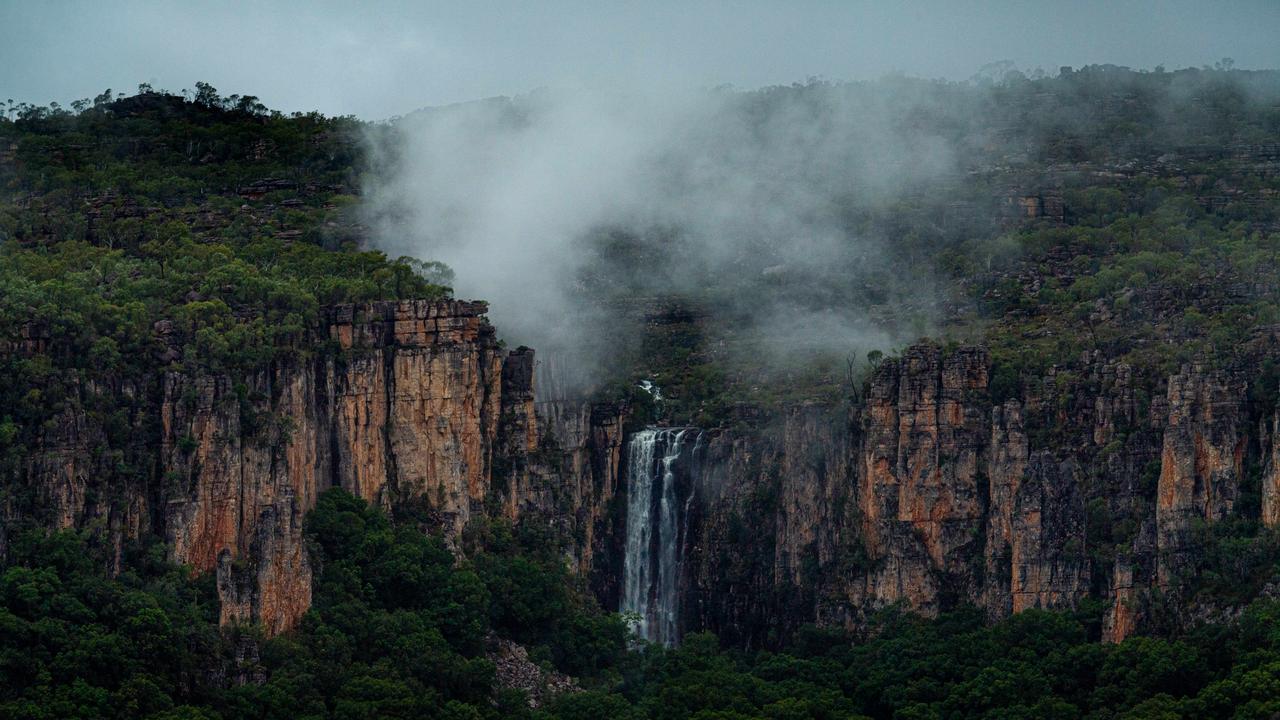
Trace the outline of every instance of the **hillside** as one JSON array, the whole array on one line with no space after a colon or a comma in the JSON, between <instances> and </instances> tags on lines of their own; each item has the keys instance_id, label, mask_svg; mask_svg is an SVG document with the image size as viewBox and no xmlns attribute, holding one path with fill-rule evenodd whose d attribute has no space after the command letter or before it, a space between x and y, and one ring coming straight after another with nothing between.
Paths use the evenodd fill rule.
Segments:
<instances>
[{"instance_id":1,"label":"hillside","mask_svg":"<svg viewBox=\"0 0 1280 720\"><path fill-rule=\"evenodd\" d=\"M573 276L548 275L573 302L577 348L508 348L484 301L453 299L453 270L431 259L388 258L387 228L412 228L412 194L386 202L385 179L403 171L385 152L421 128L419 116L388 124L269 111L253 97L223 97L203 82L190 94L102 95L71 110L22 106L0 118L0 626L0 714L16 717L1267 717L1279 711L1280 639L1275 630L1280 542L1280 73L1216 69L1145 72L1098 65L1045 77L958 84L894 78L878 83L806 84L716 95L711 133L689 130L696 161L738 169L767 165L776 127L843 128L851 108L875 105L892 143L778 173L756 193L815 182L826 194L805 200L806 228L828 232L817 254L734 219L744 238L706 251L707 230L612 219L575 238ZM540 96L485 101L516 128L537 127ZM839 186L869 163L897 179ZM903 168L945 147L946 166L906 173Z\"/></svg>"}]
</instances>

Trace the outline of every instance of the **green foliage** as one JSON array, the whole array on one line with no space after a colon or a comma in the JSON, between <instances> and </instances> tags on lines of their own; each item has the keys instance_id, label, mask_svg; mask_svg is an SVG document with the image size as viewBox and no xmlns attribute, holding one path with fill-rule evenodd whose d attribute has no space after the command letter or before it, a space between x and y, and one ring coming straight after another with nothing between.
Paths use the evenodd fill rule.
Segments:
<instances>
[{"instance_id":1,"label":"green foliage","mask_svg":"<svg viewBox=\"0 0 1280 720\"><path fill-rule=\"evenodd\" d=\"M876 193L836 187L812 220L832 237L830 251L816 252L812 268L765 244L735 260L733 272L713 272L678 227L649 230L610 226L586 243L582 288L586 300L629 308L643 298L644 322L603 327L608 355L616 348L631 352L616 370L630 382L650 378L664 389L665 421L719 426L735 423L740 406L768 410L808 401L840 402L847 358L862 358L871 348L887 353L926 334L988 345L996 365L992 391L997 401L1022 397L1023 386L1057 367L1078 369L1089 356L1124 361L1143 379L1166 376L1191 360L1228 366L1259 357L1255 331L1280 322L1275 290L1280 284L1280 181L1270 172L1280 74L1218 68L1149 73L1102 64L1054 77L1011 77L978 87L901 79L880 84L810 83L725 97L755 123L794 122L774 115L783 107L825 108L877 103L905 118L899 138L941 143L954 153L962 176L920 178ZM807 327L840 310L868 324L867 332L839 331L814 346ZM698 277L695 288L676 279ZM910 97L910 110L893 107Z\"/></svg>"},{"instance_id":2,"label":"green foliage","mask_svg":"<svg viewBox=\"0 0 1280 720\"><path fill-rule=\"evenodd\" d=\"M361 500L337 489L323 494L304 525L317 569L314 606L296 631L264 642L250 627L219 631L212 583L166 564L159 544L132 549L119 576L105 574L106 556L85 534L24 531L13 536L0 582L0 716L20 718L312 718L431 717L628 718L972 718L1267 717L1280 710L1280 602L1256 601L1231 624L1202 627L1179 639L1137 636L1115 646L1096 642L1101 608L1090 604L1074 614L1030 610L990 626L978 610L960 610L932 620L886 611L858 639L832 629L804 628L781 652L726 650L713 634L690 634L677 650L646 646L627 653L625 630L618 616L601 613L576 587L541 533L496 523L481 534L483 542L460 564L442 542L407 523L396 524ZM577 676L588 691L561 696L539 711L530 711L521 693L492 691L494 667L482 654L490 631L526 643L535 657ZM245 646L261 648L257 659L243 655Z\"/></svg>"},{"instance_id":3,"label":"green foliage","mask_svg":"<svg viewBox=\"0 0 1280 720\"><path fill-rule=\"evenodd\" d=\"M254 628L219 629L213 582L169 565L159 545L131 548L115 576L116 558L89 535L3 529L0 583L0 717L289 718L445 717L636 718L1261 718L1280 712L1280 604L1258 600L1235 622L1201 628L1180 638L1138 637L1117 645L1099 644L1097 608L1067 614L1030 611L989 627L977 611L961 610L930 621L887 612L862 636L809 628L781 653L724 649L715 635L692 634L678 650L644 646L629 654L623 621L598 609L558 555L555 533L536 523L485 526L462 560L407 517L395 523L359 499L338 491L325 494L305 523L315 567L314 606L294 632L264 641ZM736 405L839 399L856 380L852 356L877 366L886 351L854 346L830 356L782 345L799 336L711 327L709 315L755 329L760 298L804 314L839 307L865 308L889 337L920 336L929 303L954 303L961 319L941 332L979 334L994 356L989 396L998 403L1035 390L1063 417L1087 356L1126 360L1139 385L1196 358L1228 365L1253 351L1254 329L1280 322L1277 181L1216 151L1275 141L1276 75L1212 71L1138 73L1097 65L1056 78L1013 78L983 89L895 80L915 107L910 127L955 150L961 166L991 164L985 145L1009 128L1008 162L1021 171L1063 167L1063 221L1003 216L996 180L972 174L888 201L855 187L832 199L832 232L873 249L812 273L777 263L766 248L691 297L656 299L641 330L622 323L613 332L640 337L617 354L615 395L632 402L634 420L727 424ZM272 113L253 96L225 96L200 82L189 100L144 88L133 98L106 92L75 110L22 106L0 122L0 477L71 401L89 406L114 451L134 432L129 398L95 393L127 379L143 383L170 369L242 373L324 348L311 337L326 304L446 296L452 276L447 267L361 250L356 182L364 167L354 119ZM697 274L697 259L674 228L643 235L610 228L596 245L581 288L603 304L651 296L663 272ZM1248 518L1196 527L1195 590L1208 605L1245 602L1275 577L1276 537ZM586 688L534 713L520 692L493 692L494 667L483 654L491 633L525 644L537 662L577 675ZM1102 567L1139 532L1137 522L1099 499L1085 507L1091 558ZM738 99L765 122L788 102L875 97L872 86L815 84L747 93ZM729 518L731 542L772 558L771 538L752 531L781 502L774 483L748 497L750 515ZM1249 399L1264 416L1276 405L1280 375L1274 360L1262 360ZM250 430L288 421L259 415L241 385L242 425ZM850 573L871 564L855 537L840 560ZM1251 475L1238 504L1252 518L1260 501ZM1154 496L1158 460L1137 478L1140 493ZM660 403L634 386L639 378L655 380L668 398ZM1188 154L1167 171L1153 159L1172 149ZM1147 164L1132 172L1095 172L1135 158ZM937 277L949 282L934 299L917 297ZM972 206L978 220L951 221L949 211ZM1036 447L1053 428L1028 428ZM1112 458L1125 450L1119 438L1101 451ZM182 437L179 452L195 452L195 439Z\"/></svg>"},{"instance_id":4,"label":"green foliage","mask_svg":"<svg viewBox=\"0 0 1280 720\"><path fill-rule=\"evenodd\" d=\"M1229 365L1238 354L1252 352L1249 341L1255 329L1275 321L1276 306L1268 293L1239 293L1238 287L1273 287L1280 279L1276 258L1280 251L1280 239L1206 213L1190 194L1165 194L1159 205L1147 212L1123 214L1109 210L1092 218L1093 226L1082 223L1065 228L1027 228L1017 235L1024 251L1018 260L1025 267L1040 261L1036 273L1044 278L1037 288L999 269L976 287L987 313L995 319L984 334L994 359L993 392L1004 398L1014 389L1016 375L1043 376L1050 366L1071 367L1088 351L1099 351L1105 357L1126 361L1140 372L1166 376L1184 363L1198 359ZM1074 252L1070 266L1063 266L1060 257ZM1141 181L1134 181L1129 193L1141 193ZM1264 373L1262 394L1268 382Z\"/></svg>"},{"instance_id":5,"label":"green foliage","mask_svg":"<svg viewBox=\"0 0 1280 720\"><path fill-rule=\"evenodd\" d=\"M574 587L561 563L542 550L531 558L514 542L493 558L480 551L461 565L439 537L428 536L409 523L396 524L358 498L339 490L324 493L304 524L316 568L314 605L296 631L263 642L252 627L219 631L217 601L209 578L194 580L183 570L163 563L163 546L142 547L128 558L127 571L112 578L105 573L106 557L81 534L26 531L12 539L0 582L0 716L23 718L121 717L295 718L437 717L494 718L528 710L520 694L492 704L494 665L483 655L490 632L532 643L556 666L587 678L598 677L623 660L627 635L619 617L602 613ZM237 653L246 645L261 647L260 662ZM230 682L238 672L263 676L259 681Z\"/></svg>"},{"instance_id":6,"label":"green foliage","mask_svg":"<svg viewBox=\"0 0 1280 720\"><path fill-rule=\"evenodd\" d=\"M201 659L223 650L224 640L216 630L217 602L209 583L194 583L185 571L161 563L162 547L140 548L126 571L113 579L105 575L106 549L87 545L86 537L69 532L24 531L11 540L0 586L0 716L20 718L146 717L174 711L178 699L207 671ZM208 699L198 691L186 696L200 705Z\"/></svg>"},{"instance_id":7,"label":"green foliage","mask_svg":"<svg viewBox=\"0 0 1280 720\"><path fill-rule=\"evenodd\" d=\"M1098 620L1087 611L1073 615L1030 610L989 627L977 611L960 611L931 621L890 613L878 620L865 641L858 642L829 631L807 631L787 651L747 653L721 650L713 635L693 635L677 650L652 649L637 658L619 695L590 694L563 698L551 707L552 717L578 718L592 711L626 717L969 718L1266 717L1280 709L1280 695L1276 695L1280 635L1272 624L1280 611L1273 601L1251 605L1238 624L1213 627L1181 641L1137 636L1117 645L1099 644L1089 630Z\"/></svg>"},{"instance_id":8,"label":"green foliage","mask_svg":"<svg viewBox=\"0 0 1280 720\"><path fill-rule=\"evenodd\" d=\"M202 82L191 100L155 92L127 98L108 92L76 114L28 107L14 120L0 117L0 147L17 146L14 163L0 162L0 378L0 405L5 408L0 445L28 442L40 426L88 387L109 388L124 377L139 387L168 368L238 373L257 369L274 360L324 350L323 338L316 338L324 306L338 303L447 296L451 272L445 266L359 249L358 216L345 189L355 182L358 123L347 118L269 113L253 98L223 97ZM10 352L32 337L48 340L47 345Z\"/></svg>"}]
</instances>

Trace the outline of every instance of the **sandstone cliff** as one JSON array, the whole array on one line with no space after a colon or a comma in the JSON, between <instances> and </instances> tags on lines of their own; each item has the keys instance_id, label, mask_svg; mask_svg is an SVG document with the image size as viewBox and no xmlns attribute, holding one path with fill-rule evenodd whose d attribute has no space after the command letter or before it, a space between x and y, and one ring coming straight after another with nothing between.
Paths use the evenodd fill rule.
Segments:
<instances>
[{"instance_id":1,"label":"sandstone cliff","mask_svg":"<svg viewBox=\"0 0 1280 720\"><path fill-rule=\"evenodd\" d=\"M981 348L942 349L924 344L882 363L871 375L862 401L841 407L796 407L760 429L714 433L702 485L683 613L688 627L708 627L742 643L766 645L805 621L856 627L877 609L898 605L928 615L963 604L978 605L994 619L1030 608L1069 608L1092 596L1108 604L1103 637L1118 641L1140 627L1155 595L1172 598L1188 588L1190 560L1203 550L1196 529L1233 516L1250 466L1261 471L1262 521L1274 525L1279 512L1274 413L1250 404L1246 373L1189 366L1165 379L1138 381L1127 366L1093 357L1087 375L1049 377L1026 383L1022 396L995 401L988 395L990 360ZM1162 394L1148 398L1141 388L1155 384Z\"/></svg>"},{"instance_id":2,"label":"sandstone cliff","mask_svg":"<svg viewBox=\"0 0 1280 720\"><path fill-rule=\"evenodd\" d=\"M312 576L302 536L303 517L324 489L339 486L391 511L407 506L424 511L449 542L457 544L467 524L496 506L513 521L531 513L564 529L572 557L590 560L594 531L615 487L621 443L620 409L566 404L549 409L546 421L539 422L533 413L531 350L503 351L485 317L483 302L385 302L331 308L310 349L244 376L168 371L152 386L82 387L55 421L46 425L12 485L26 490L31 502L10 500L7 518L34 517L50 527L94 527L119 548L129 539L153 532L169 542L174 560L216 575L224 622L260 622L271 634L290 628L310 605ZM111 430L91 408L104 393L130 411L124 441L107 439Z\"/></svg>"},{"instance_id":3,"label":"sandstone cliff","mask_svg":"<svg viewBox=\"0 0 1280 720\"><path fill-rule=\"evenodd\" d=\"M897 605L926 614L974 603L994 618L1031 608L1067 608L1093 596L1109 604L1103 634L1116 641L1142 627L1155 596L1176 596L1194 572L1203 527L1238 515L1250 476L1255 478L1256 515L1269 526L1280 522L1280 456L1276 412L1250 401L1248 372L1188 366L1166 378L1136 378L1127 365L1089 357L1086 373L1030 379L1017 397L991 397L991 361L983 349L919 345L879 364L856 402L795 406L754 428L707 432L693 503L682 531L681 626L714 629L730 642L773 644L805 621L856 627L879 609ZM323 490L340 486L392 512L412 508L462 552L464 528L481 518L540 523L557 533L569 562L609 608L618 605L625 527L626 406L536 395L534 351L502 349L477 302L400 302L331 308L314 344L325 349L290 356L242 377L170 370L151 383L85 384L48 424L19 467L4 508L5 526L29 516L48 526L91 528L120 551L127 539L156 534L168 542L175 560L216 575L224 623L259 622L272 634L290 628L310 605L311 571L302 533L303 518ZM107 395L126 412L110 419L93 412L96 398ZM47 339L34 327L17 352L43 352Z\"/></svg>"}]
</instances>

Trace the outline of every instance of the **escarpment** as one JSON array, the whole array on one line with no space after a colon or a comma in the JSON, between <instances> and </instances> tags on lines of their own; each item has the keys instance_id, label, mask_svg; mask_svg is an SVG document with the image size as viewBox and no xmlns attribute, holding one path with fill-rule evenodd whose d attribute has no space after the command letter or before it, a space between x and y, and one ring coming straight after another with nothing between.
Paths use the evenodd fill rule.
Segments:
<instances>
[{"instance_id":1,"label":"escarpment","mask_svg":"<svg viewBox=\"0 0 1280 720\"><path fill-rule=\"evenodd\" d=\"M503 351L484 315L484 303L404 301L332 307L309 347L247 374L165 371L152 385L82 386L44 428L13 481L6 509L6 525L30 517L52 527L91 528L116 547L149 533L165 538L174 560L203 573L216 573L223 622L257 622L272 634L292 627L310 605L312 572L302 535L303 519L323 490L339 486L394 513L404 509L420 512L455 546L470 520L500 513L514 520L531 514L562 529L574 556L589 562L595 527L614 490L620 447L620 407L556 406L541 424L533 414L531 350ZM93 410L103 395L128 412L105 418Z\"/></svg>"},{"instance_id":2,"label":"escarpment","mask_svg":"<svg viewBox=\"0 0 1280 720\"><path fill-rule=\"evenodd\" d=\"M761 429L713 432L699 496L683 609L687 627L708 627L737 642L767 646L805 622L857 627L878 610L896 605L928 616L963 605L979 606L993 619L1032 608L1067 609L1093 598L1106 604L1103 637L1116 642L1150 622L1190 622L1189 617L1156 617L1158 602L1192 603L1198 562L1213 551L1213 525L1231 520L1276 524L1275 408L1259 407L1249 393L1251 371L1190 365L1154 383L1160 393L1151 398L1128 365L1093 357L1087 374L1027 379L1018 397L992 398L990 388L991 362L982 348L943 349L922 344L880 364L866 384L864 400L841 406L808 405L792 408ZM1261 506L1242 507L1241 498L1261 496ZM1230 613L1229 606L1181 612Z\"/></svg>"},{"instance_id":3,"label":"escarpment","mask_svg":"<svg viewBox=\"0 0 1280 720\"><path fill-rule=\"evenodd\" d=\"M930 616L963 605L978 605L992 620L1031 608L1072 608L1091 598L1106 604L1103 637L1117 641L1158 619L1159 602L1195 596L1191 586L1216 524L1238 520L1280 525L1277 412L1253 394L1254 369L1186 365L1171 375L1138 377L1130 366L1098 356L1086 358L1081 371L1023 379L1015 394L996 387L987 350L917 345L875 367L857 399L791 406L752 426L699 433L695 477L681 479L677 556L673 628L714 630L731 643L774 645L805 622L856 628L881 609L897 606ZM224 623L259 623L271 634L291 628L310 605L312 570L302 533L303 519L324 489L340 486L391 512L426 522L462 553L468 525L494 519L539 523L555 532L567 561L610 609L621 603L627 516L627 406L535 392L535 351L502 349L480 303L406 301L332 307L309 352L290 353L246 375L166 370L152 382L83 383L45 426L19 466L5 502L5 526L30 518L50 527L88 528L120 551L129 539L155 534L168 542L174 560L216 576ZM106 417L94 410L103 395L122 411ZM1230 612L1230 607L1198 607L1196 613ZM46 352L26 342L10 352Z\"/></svg>"}]
</instances>

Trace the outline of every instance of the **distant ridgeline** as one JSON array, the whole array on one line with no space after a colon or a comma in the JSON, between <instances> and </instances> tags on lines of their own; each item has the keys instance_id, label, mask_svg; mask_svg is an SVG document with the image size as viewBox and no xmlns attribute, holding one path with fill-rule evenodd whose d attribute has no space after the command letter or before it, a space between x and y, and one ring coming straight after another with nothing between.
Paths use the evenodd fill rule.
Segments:
<instances>
[{"instance_id":1,"label":"distant ridgeline","mask_svg":"<svg viewBox=\"0 0 1280 720\"><path fill-rule=\"evenodd\" d=\"M505 348L482 303L450 299L448 268L369 250L357 177L378 172L360 137L397 129L311 114L286 116L202 84L184 97L149 90L58 107L9 106L0 124L0 716L23 717L819 717L1267 717L1279 711L1280 440L1280 72L1219 69L1143 72L1097 65L1061 75L964 84L904 80L766 88L738 98L762 121L789 102L881 95L904 112L898 133L946 140L960 170L885 202L841 205L851 231L889 239L882 262L936 285L930 301L867 275L793 285L784 271L709 279L704 294L654 297L629 280L637 258L681 257L672 239L620 230L604 238L576 291L619 321L600 335L608 377L592 393L534 387L551 374L531 348ZM896 336L923 312L935 338L855 356L817 357L781 369L745 360L708 309L730 292L773 293L799 304L861 303Z\"/></svg>"}]
</instances>

